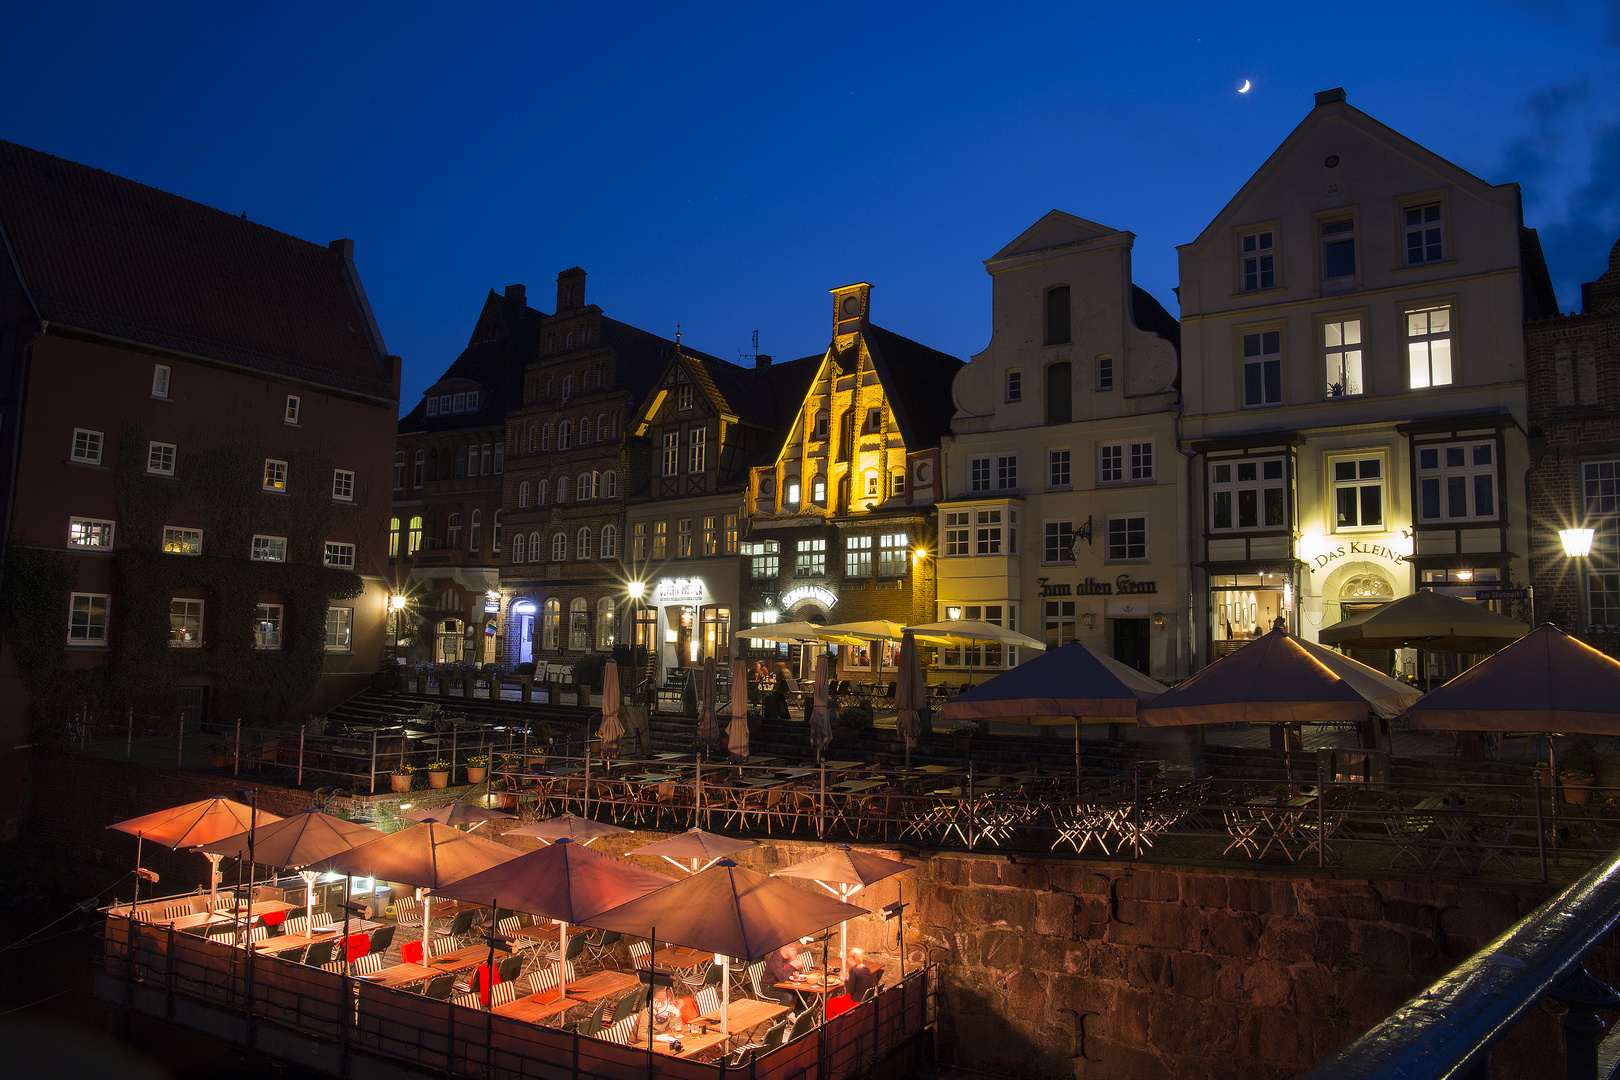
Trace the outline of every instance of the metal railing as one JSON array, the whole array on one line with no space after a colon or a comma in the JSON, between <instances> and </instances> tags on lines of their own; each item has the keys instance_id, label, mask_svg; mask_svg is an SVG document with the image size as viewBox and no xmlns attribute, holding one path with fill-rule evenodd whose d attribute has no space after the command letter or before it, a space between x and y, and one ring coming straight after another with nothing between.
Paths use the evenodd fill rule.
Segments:
<instances>
[{"instance_id":1,"label":"metal railing","mask_svg":"<svg viewBox=\"0 0 1620 1080\"><path fill-rule=\"evenodd\" d=\"M1614 1077L1620 1065L1620 1034L1598 1041L1605 1026L1595 1010L1620 1008L1620 995L1585 972L1585 958L1620 926L1620 854L1616 854L1547 901L1384 1020L1306 1073L1302 1080L1406 1080L1419 1077L1488 1080L1490 1051L1547 997L1567 1006L1559 1021L1565 1032L1565 1075L1571 1080Z\"/></svg>"}]
</instances>

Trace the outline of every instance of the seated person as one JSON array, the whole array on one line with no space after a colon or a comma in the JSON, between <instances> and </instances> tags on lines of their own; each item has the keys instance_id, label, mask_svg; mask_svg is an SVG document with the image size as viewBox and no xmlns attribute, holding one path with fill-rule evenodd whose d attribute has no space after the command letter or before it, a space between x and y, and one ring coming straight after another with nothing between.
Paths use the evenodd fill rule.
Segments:
<instances>
[{"instance_id":1,"label":"seated person","mask_svg":"<svg viewBox=\"0 0 1620 1080\"><path fill-rule=\"evenodd\" d=\"M849 968L845 975L845 989L853 1002L858 1003L865 999L867 992L877 985L877 981L865 961L863 949L851 948L848 953Z\"/></svg>"},{"instance_id":2,"label":"seated person","mask_svg":"<svg viewBox=\"0 0 1620 1080\"><path fill-rule=\"evenodd\" d=\"M682 1009L673 992L668 987L658 987L654 992L649 1008L643 1008L638 1014L634 1033L645 1041L650 1010L651 1031L653 1035L679 1034L683 1026Z\"/></svg>"},{"instance_id":3,"label":"seated person","mask_svg":"<svg viewBox=\"0 0 1620 1080\"><path fill-rule=\"evenodd\" d=\"M767 960L762 974L761 985L766 995L789 1007L796 1008L800 1005L797 996L792 990L778 988L775 984L788 982L790 975L803 971L811 966L812 958L808 950L801 950L797 944L790 942L771 954Z\"/></svg>"}]
</instances>

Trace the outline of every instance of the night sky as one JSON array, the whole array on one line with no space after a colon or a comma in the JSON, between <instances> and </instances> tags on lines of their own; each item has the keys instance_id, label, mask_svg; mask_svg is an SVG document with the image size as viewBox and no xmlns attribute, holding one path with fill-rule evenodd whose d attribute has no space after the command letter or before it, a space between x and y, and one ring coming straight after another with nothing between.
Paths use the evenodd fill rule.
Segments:
<instances>
[{"instance_id":1,"label":"night sky","mask_svg":"<svg viewBox=\"0 0 1620 1080\"><path fill-rule=\"evenodd\" d=\"M731 5L246 5L10 4L0 19L0 137L109 170L318 242L348 235L389 348L405 357L405 409L462 349L486 290L525 281L535 306L550 310L556 271L577 263L591 272L587 295L611 316L684 341L729 360L753 348L788 358L822 350L830 334L828 288L859 279L873 282L876 322L965 359L989 339L989 281L980 263L1052 207L1136 233L1135 277L1175 312L1176 244L1190 241L1310 109L1314 90L1343 85L1352 104L1489 181L1522 183L1527 223L1540 229L1563 309L1579 307L1579 283L1597 277L1620 231L1620 0L1317 5L1099 4Z\"/></svg>"}]
</instances>

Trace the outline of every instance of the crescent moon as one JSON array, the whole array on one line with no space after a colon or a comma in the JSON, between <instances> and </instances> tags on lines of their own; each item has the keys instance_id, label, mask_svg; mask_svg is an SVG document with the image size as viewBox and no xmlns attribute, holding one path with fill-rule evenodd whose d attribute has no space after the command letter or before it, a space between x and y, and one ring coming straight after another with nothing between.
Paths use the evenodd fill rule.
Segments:
<instances>
[{"instance_id":1,"label":"crescent moon","mask_svg":"<svg viewBox=\"0 0 1620 1080\"><path fill-rule=\"evenodd\" d=\"M1242 86L1238 90L1239 93L1245 93L1249 91L1251 87L1251 81L1246 79Z\"/></svg>"}]
</instances>

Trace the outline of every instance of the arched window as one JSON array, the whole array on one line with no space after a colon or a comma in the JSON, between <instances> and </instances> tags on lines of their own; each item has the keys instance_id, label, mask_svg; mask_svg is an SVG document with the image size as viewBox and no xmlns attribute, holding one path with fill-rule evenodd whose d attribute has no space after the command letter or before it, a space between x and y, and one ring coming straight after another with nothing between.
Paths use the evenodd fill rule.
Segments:
<instances>
[{"instance_id":1,"label":"arched window","mask_svg":"<svg viewBox=\"0 0 1620 1080\"><path fill-rule=\"evenodd\" d=\"M559 504L568 502L569 498L569 480L568 476L558 477L557 486L557 501Z\"/></svg>"},{"instance_id":2,"label":"arched window","mask_svg":"<svg viewBox=\"0 0 1620 1080\"><path fill-rule=\"evenodd\" d=\"M450 549L459 549L461 536L461 514L453 513L448 516L446 535L446 547Z\"/></svg>"},{"instance_id":3,"label":"arched window","mask_svg":"<svg viewBox=\"0 0 1620 1080\"><path fill-rule=\"evenodd\" d=\"M520 453L527 453L529 446L529 428L524 428L519 431L518 442L518 449Z\"/></svg>"},{"instance_id":4,"label":"arched window","mask_svg":"<svg viewBox=\"0 0 1620 1080\"><path fill-rule=\"evenodd\" d=\"M615 471L610 470L603 473L602 480L602 498L616 498L618 494L617 489L617 476Z\"/></svg>"},{"instance_id":5,"label":"arched window","mask_svg":"<svg viewBox=\"0 0 1620 1080\"><path fill-rule=\"evenodd\" d=\"M610 651L615 643L615 604L611 597L605 596L599 599L597 606L597 622L596 643L598 651Z\"/></svg>"},{"instance_id":6,"label":"arched window","mask_svg":"<svg viewBox=\"0 0 1620 1080\"><path fill-rule=\"evenodd\" d=\"M546 505L548 496L548 481L543 479L537 482L535 499L536 505L541 506Z\"/></svg>"},{"instance_id":7,"label":"arched window","mask_svg":"<svg viewBox=\"0 0 1620 1080\"><path fill-rule=\"evenodd\" d=\"M601 413L597 420L597 428L599 441L607 441L611 436L610 423L606 413Z\"/></svg>"},{"instance_id":8,"label":"arched window","mask_svg":"<svg viewBox=\"0 0 1620 1080\"><path fill-rule=\"evenodd\" d=\"M400 521L398 517L390 518L389 531L389 560L397 559L400 543Z\"/></svg>"},{"instance_id":9,"label":"arched window","mask_svg":"<svg viewBox=\"0 0 1620 1080\"><path fill-rule=\"evenodd\" d=\"M589 560L592 555L592 530L587 526L580 529L577 535L577 543L576 558L580 560Z\"/></svg>"},{"instance_id":10,"label":"arched window","mask_svg":"<svg viewBox=\"0 0 1620 1080\"><path fill-rule=\"evenodd\" d=\"M600 557L605 558L616 557L618 553L617 544L617 534L616 527L612 525L607 525L602 528L600 547Z\"/></svg>"},{"instance_id":11,"label":"arched window","mask_svg":"<svg viewBox=\"0 0 1620 1080\"><path fill-rule=\"evenodd\" d=\"M1064 344L1071 342L1070 297L1070 288L1066 285L1058 285L1047 289L1045 296L1045 346Z\"/></svg>"},{"instance_id":12,"label":"arched window","mask_svg":"<svg viewBox=\"0 0 1620 1080\"><path fill-rule=\"evenodd\" d=\"M528 547L530 561L536 562L540 562L544 560L544 554L541 544L541 538L539 533L536 531L530 533Z\"/></svg>"},{"instance_id":13,"label":"arched window","mask_svg":"<svg viewBox=\"0 0 1620 1080\"><path fill-rule=\"evenodd\" d=\"M558 450L567 450L571 448L572 442L572 422L566 420L560 423L558 431Z\"/></svg>"},{"instance_id":14,"label":"arched window","mask_svg":"<svg viewBox=\"0 0 1620 1080\"><path fill-rule=\"evenodd\" d=\"M403 491L405 487L406 455L405 450L396 451L394 469L394 490Z\"/></svg>"},{"instance_id":15,"label":"arched window","mask_svg":"<svg viewBox=\"0 0 1620 1080\"><path fill-rule=\"evenodd\" d=\"M474 553L478 553L480 545L481 521L481 511L475 508L471 513L469 528L469 538L468 551Z\"/></svg>"},{"instance_id":16,"label":"arched window","mask_svg":"<svg viewBox=\"0 0 1620 1080\"><path fill-rule=\"evenodd\" d=\"M590 648L590 624L587 601L582 597L577 597L570 603L570 648L574 650L585 650Z\"/></svg>"},{"instance_id":17,"label":"arched window","mask_svg":"<svg viewBox=\"0 0 1620 1080\"><path fill-rule=\"evenodd\" d=\"M466 446L457 446L455 458L454 473L454 478L461 478L465 477L467 464L466 459Z\"/></svg>"},{"instance_id":18,"label":"arched window","mask_svg":"<svg viewBox=\"0 0 1620 1080\"><path fill-rule=\"evenodd\" d=\"M407 556L413 556L419 551L422 542L423 518L418 514L410 519L407 543Z\"/></svg>"},{"instance_id":19,"label":"arched window","mask_svg":"<svg viewBox=\"0 0 1620 1080\"><path fill-rule=\"evenodd\" d=\"M415 454L414 459L414 486L420 488L423 484L425 480L425 450L418 449Z\"/></svg>"},{"instance_id":20,"label":"arched window","mask_svg":"<svg viewBox=\"0 0 1620 1080\"><path fill-rule=\"evenodd\" d=\"M557 562L562 562L567 560L567 539L565 533L559 532L554 535L552 546L552 561Z\"/></svg>"},{"instance_id":21,"label":"arched window","mask_svg":"<svg viewBox=\"0 0 1620 1080\"><path fill-rule=\"evenodd\" d=\"M518 487L517 500L517 506L520 508L525 508L529 505L530 491L530 485L528 481L521 481Z\"/></svg>"},{"instance_id":22,"label":"arched window","mask_svg":"<svg viewBox=\"0 0 1620 1080\"><path fill-rule=\"evenodd\" d=\"M580 501L588 500L593 496L594 486L591 473L586 472L580 474L577 480L576 493L576 498Z\"/></svg>"},{"instance_id":23,"label":"arched window","mask_svg":"<svg viewBox=\"0 0 1620 1080\"><path fill-rule=\"evenodd\" d=\"M544 605L543 626L543 647L551 649L559 648L560 622L560 601L554 598L546 601Z\"/></svg>"},{"instance_id":24,"label":"arched window","mask_svg":"<svg viewBox=\"0 0 1620 1080\"><path fill-rule=\"evenodd\" d=\"M565 400L569 398L573 395L574 379L571 375L564 378L562 386L562 395ZM573 336L570 332L568 336L568 343L571 347L573 340Z\"/></svg>"},{"instance_id":25,"label":"arched window","mask_svg":"<svg viewBox=\"0 0 1620 1080\"><path fill-rule=\"evenodd\" d=\"M499 554L501 550L502 536L502 512L498 510L494 514L492 520L492 542L491 549L494 553Z\"/></svg>"},{"instance_id":26,"label":"arched window","mask_svg":"<svg viewBox=\"0 0 1620 1080\"><path fill-rule=\"evenodd\" d=\"M552 425L548 422L543 428L541 434L540 447L541 451L549 451L552 446Z\"/></svg>"},{"instance_id":27,"label":"arched window","mask_svg":"<svg viewBox=\"0 0 1620 1080\"><path fill-rule=\"evenodd\" d=\"M591 436L591 427L590 420L588 418L580 420L579 431L579 443L583 446L590 442Z\"/></svg>"},{"instance_id":28,"label":"arched window","mask_svg":"<svg viewBox=\"0 0 1620 1080\"><path fill-rule=\"evenodd\" d=\"M1068 423L1072 418L1072 388L1070 363L1065 361L1051 364L1046 368L1046 420L1047 424Z\"/></svg>"},{"instance_id":29,"label":"arched window","mask_svg":"<svg viewBox=\"0 0 1620 1080\"><path fill-rule=\"evenodd\" d=\"M524 534L519 533L514 536L511 549L511 562L515 564L520 564L525 561L526 551L526 544Z\"/></svg>"}]
</instances>

